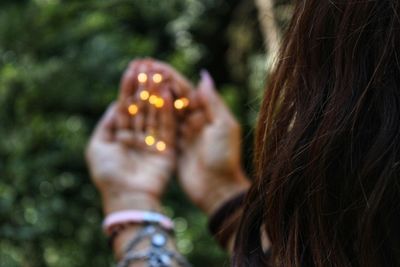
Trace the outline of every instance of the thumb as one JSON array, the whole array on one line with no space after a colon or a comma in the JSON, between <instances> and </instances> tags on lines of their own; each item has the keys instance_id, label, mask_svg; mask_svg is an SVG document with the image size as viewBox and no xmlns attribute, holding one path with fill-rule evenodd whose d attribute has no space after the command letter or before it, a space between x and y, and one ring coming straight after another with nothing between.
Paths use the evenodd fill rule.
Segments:
<instances>
[{"instance_id":1,"label":"thumb","mask_svg":"<svg viewBox=\"0 0 400 267\"><path fill-rule=\"evenodd\" d=\"M202 70L200 74L201 78L197 88L199 96L200 96L201 102L205 109L207 116L212 120L220 112L226 108L215 87L214 82L210 74L206 70Z\"/></svg>"},{"instance_id":2,"label":"thumb","mask_svg":"<svg viewBox=\"0 0 400 267\"><path fill-rule=\"evenodd\" d=\"M99 139L106 140L108 141L112 139L112 136L115 125L115 121L116 115L117 104L114 102L109 105L109 106L104 114L98 123L94 131L93 136L94 139Z\"/></svg>"}]
</instances>

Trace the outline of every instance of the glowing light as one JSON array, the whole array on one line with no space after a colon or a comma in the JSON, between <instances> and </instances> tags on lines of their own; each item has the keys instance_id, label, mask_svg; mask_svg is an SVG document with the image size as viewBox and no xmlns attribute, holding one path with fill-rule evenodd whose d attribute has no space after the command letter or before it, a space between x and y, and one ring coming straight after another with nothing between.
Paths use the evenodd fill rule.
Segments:
<instances>
[{"instance_id":1,"label":"glowing light","mask_svg":"<svg viewBox=\"0 0 400 267\"><path fill-rule=\"evenodd\" d=\"M132 116L133 116L137 114L139 109L137 105L135 104L131 104L130 106L129 104L128 111Z\"/></svg>"},{"instance_id":2,"label":"glowing light","mask_svg":"<svg viewBox=\"0 0 400 267\"><path fill-rule=\"evenodd\" d=\"M152 76L152 80L156 83L161 83L163 79L162 75L158 73L157 73Z\"/></svg>"},{"instance_id":3,"label":"glowing light","mask_svg":"<svg viewBox=\"0 0 400 267\"><path fill-rule=\"evenodd\" d=\"M181 97L182 103L183 101L184 107L190 106L189 105L190 102L188 98L183 97L182 99Z\"/></svg>"},{"instance_id":4,"label":"glowing light","mask_svg":"<svg viewBox=\"0 0 400 267\"><path fill-rule=\"evenodd\" d=\"M155 105L156 108L162 108L164 106L164 102L163 98L158 97L154 105Z\"/></svg>"},{"instance_id":5,"label":"glowing light","mask_svg":"<svg viewBox=\"0 0 400 267\"><path fill-rule=\"evenodd\" d=\"M139 73L138 77L138 81L141 83L145 83L148 79L147 74L145 73Z\"/></svg>"},{"instance_id":6,"label":"glowing light","mask_svg":"<svg viewBox=\"0 0 400 267\"><path fill-rule=\"evenodd\" d=\"M148 99L150 95L148 91L147 90L143 90L140 94L140 99L144 101Z\"/></svg>"},{"instance_id":7,"label":"glowing light","mask_svg":"<svg viewBox=\"0 0 400 267\"><path fill-rule=\"evenodd\" d=\"M182 109L183 109L190 105L189 104L190 102L188 98L183 97L183 98L178 99L174 101L174 107L179 110Z\"/></svg>"},{"instance_id":8,"label":"glowing light","mask_svg":"<svg viewBox=\"0 0 400 267\"><path fill-rule=\"evenodd\" d=\"M155 141L155 138L153 136L149 135L145 137L145 143L149 146L150 146L154 145Z\"/></svg>"},{"instance_id":9,"label":"glowing light","mask_svg":"<svg viewBox=\"0 0 400 267\"><path fill-rule=\"evenodd\" d=\"M158 141L156 144L156 149L161 152L166 150L166 143L162 141Z\"/></svg>"},{"instance_id":10,"label":"glowing light","mask_svg":"<svg viewBox=\"0 0 400 267\"><path fill-rule=\"evenodd\" d=\"M178 99L174 101L174 107L178 110L183 109L184 107L184 102L180 99Z\"/></svg>"},{"instance_id":11,"label":"glowing light","mask_svg":"<svg viewBox=\"0 0 400 267\"><path fill-rule=\"evenodd\" d=\"M151 95L149 99L149 103L153 105L155 105L158 99L159 98L155 95Z\"/></svg>"}]
</instances>

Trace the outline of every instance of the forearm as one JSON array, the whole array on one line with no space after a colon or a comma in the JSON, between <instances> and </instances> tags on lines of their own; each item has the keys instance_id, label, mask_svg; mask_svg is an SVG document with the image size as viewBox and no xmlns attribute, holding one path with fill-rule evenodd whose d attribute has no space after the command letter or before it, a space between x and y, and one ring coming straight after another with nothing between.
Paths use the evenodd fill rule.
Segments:
<instances>
[{"instance_id":1,"label":"forearm","mask_svg":"<svg viewBox=\"0 0 400 267\"><path fill-rule=\"evenodd\" d=\"M235 240L243 214L246 195L250 186L250 182L243 172L240 172L241 177L237 177L233 180L237 182L225 186L225 191L220 199L218 200L209 214L209 230L216 240L228 253L232 254L234 247Z\"/></svg>"},{"instance_id":2,"label":"forearm","mask_svg":"<svg viewBox=\"0 0 400 267\"><path fill-rule=\"evenodd\" d=\"M103 206L104 214L108 215L114 212L117 212L125 210L137 210L161 212L161 206L158 200L148 194L144 193L139 193L133 192L125 193L109 191L109 192L102 194L103 202ZM118 261L121 259L124 253L124 250L127 244L143 227L142 225L128 225L118 234L112 242L112 245L115 256Z\"/></svg>"}]
</instances>

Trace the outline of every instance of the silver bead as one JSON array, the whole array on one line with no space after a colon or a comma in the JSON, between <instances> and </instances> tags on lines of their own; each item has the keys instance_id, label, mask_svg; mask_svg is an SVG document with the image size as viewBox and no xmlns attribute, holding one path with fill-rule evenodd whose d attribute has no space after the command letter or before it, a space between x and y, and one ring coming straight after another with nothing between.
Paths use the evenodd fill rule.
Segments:
<instances>
[{"instance_id":1,"label":"silver bead","mask_svg":"<svg viewBox=\"0 0 400 267\"><path fill-rule=\"evenodd\" d=\"M161 247L165 246L166 242L167 242L167 238L163 235L158 233L153 236L151 241L153 246L157 247Z\"/></svg>"}]
</instances>

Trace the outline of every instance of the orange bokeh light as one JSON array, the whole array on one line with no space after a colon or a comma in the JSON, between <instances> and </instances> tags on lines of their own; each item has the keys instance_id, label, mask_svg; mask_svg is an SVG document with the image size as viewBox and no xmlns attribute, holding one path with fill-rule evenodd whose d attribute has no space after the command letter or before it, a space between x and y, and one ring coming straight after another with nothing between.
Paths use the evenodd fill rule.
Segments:
<instances>
[{"instance_id":1,"label":"orange bokeh light","mask_svg":"<svg viewBox=\"0 0 400 267\"><path fill-rule=\"evenodd\" d=\"M158 97L154 105L155 105L156 108L162 108L164 105L164 99L160 97Z\"/></svg>"},{"instance_id":2,"label":"orange bokeh light","mask_svg":"<svg viewBox=\"0 0 400 267\"><path fill-rule=\"evenodd\" d=\"M156 144L156 149L161 152L166 150L166 143L162 141L158 141Z\"/></svg>"},{"instance_id":3,"label":"orange bokeh light","mask_svg":"<svg viewBox=\"0 0 400 267\"><path fill-rule=\"evenodd\" d=\"M135 104L131 104L130 106L129 104L128 110L129 114L131 114L133 116L137 114L139 110L138 106Z\"/></svg>"},{"instance_id":4,"label":"orange bokeh light","mask_svg":"<svg viewBox=\"0 0 400 267\"><path fill-rule=\"evenodd\" d=\"M174 101L174 107L178 110L180 110L186 108L189 104L190 102L188 98L183 97L183 98L178 99Z\"/></svg>"},{"instance_id":5,"label":"orange bokeh light","mask_svg":"<svg viewBox=\"0 0 400 267\"><path fill-rule=\"evenodd\" d=\"M148 77L146 73L139 73L138 77L137 77L139 82L141 83L145 83L148 79Z\"/></svg>"},{"instance_id":6,"label":"orange bokeh light","mask_svg":"<svg viewBox=\"0 0 400 267\"><path fill-rule=\"evenodd\" d=\"M145 143L149 146L150 146L154 145L155 141L155 138L151 135L149 135L145 137Z\"/></svg>"},{"instance_id":7,"label":"orange bokeh light","mask_svg":"<svg viewBox=\"0 0 400 267\"><path fill-rule=\"evenodd\" d=\"M153 75L152 78L153 82L157 83L161 83L163 79L162 75L158 73L157 73Z\"/></svg>"},{"instance_id":8,"label":"orange bokeh light","mask_svg":"<svg viewBox=\"0 0 400 267\"><path fill-rule=\"evenodd\" d=\"M148 99L150 95L148 91L147 90L143 90L140 94L140 99L144 101Z\"/></svg>"}]
</instances>

